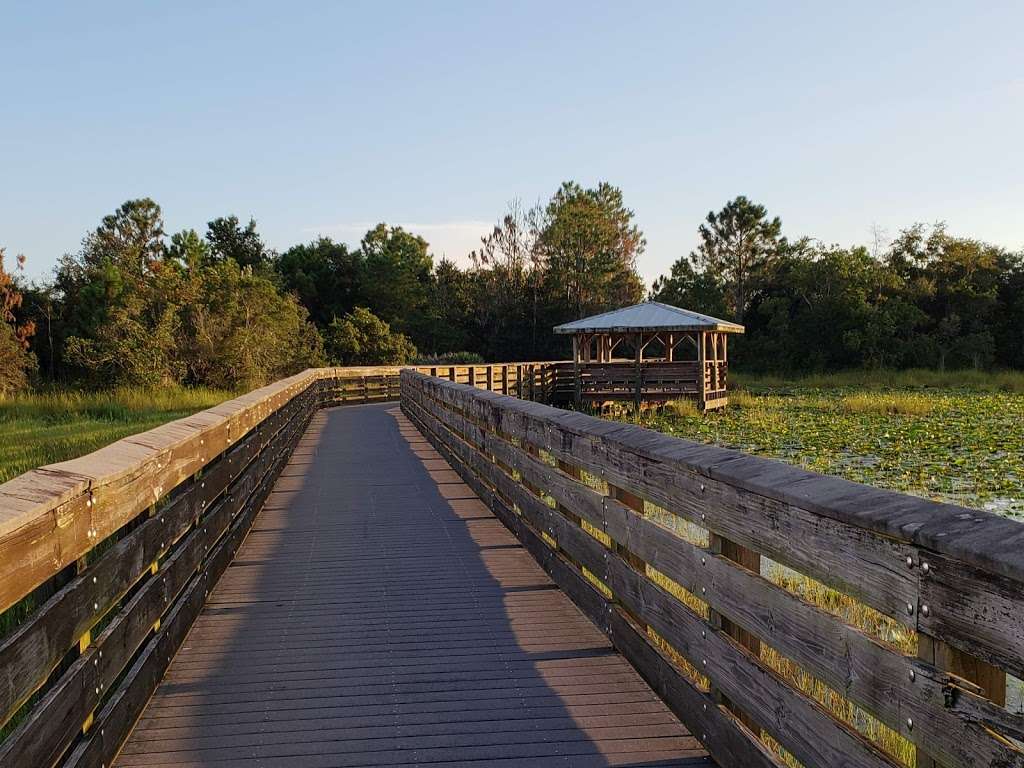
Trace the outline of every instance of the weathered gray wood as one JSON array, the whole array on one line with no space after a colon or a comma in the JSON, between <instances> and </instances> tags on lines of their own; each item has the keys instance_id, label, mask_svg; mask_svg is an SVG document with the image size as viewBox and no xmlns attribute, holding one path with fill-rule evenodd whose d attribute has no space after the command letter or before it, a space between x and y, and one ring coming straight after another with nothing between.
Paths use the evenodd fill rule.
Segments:
<instances>
[{"instance_id":1,"label":"weathered gray wood","mask_svg":"<svg viewBox=\"0 0 1024 768\"><path fill-rule=\"evenodd\" d=\"M104 768L113 760L165 672L170 661L181 644L205 603L205 598L227 567L246 534L264 498L272 486L272 478L268 478L242 515L237 519L228 535L223 538L211 554L207 567L195 576L190 585L168 613L167 617L128 672L112 698L99 713L89 735L73 752L64 764L65 768Z\"/></svg>"},{"instance_id":2,"label":"weathered gray wood","mask_svg":"<svg viewBox=\"0 0 1024 768\"><path fill-rule=\"evenodd\" d=\"M619 439L623 430L633 437L637 432L654 444L673 439L639 428L558 411L549 407L510 400L496 407L494 399L466 399L466 394L428 381L424 391L467 410L475 420L494 426L495 430L527 441L679 515L843 591L910 626L916 626L916 616L907 613L907 605L916 606L918 593L917 574L906 566L906 558L917 559L916 547L764 497L749 493L686 468L678 459L683 448L693 457L707 451L713 455L740 456L734 452L677 440L684 447L661 451L672 458L651 458L638 451L635 439L627 448ZM593 433L565 427L572 420L593 429ZM766 461L770 469L786 468L779 463ZM803 549L790 546L793 541L807 542ZM820 557L819 552L829 552L829 561ZM526 414L527 408L538 416Z\"/></svg>"},{"instance_id":3,"label":"weathered gray wood","mask_svg":"<svg viewBox=\"0 0 1024 768\"><path fill-rule=\"evenodd\" d=\"M938 553L922 553L921 596L921 613L918 624L922 632L1003 669L1020 678L1024 678L1024 588L1020 582L1004 577L991 574ZM928 571L923 573L923 563L928 565Z\"/></svg>"},{"instance_id":4,"label":"weathered gray wood","mask_svg":"<svg viewBox=\"0 0 1024 768\"><path fill-rule=\"evenodd\" d=\"M546 429L561 428L558 438L571 443L601 434L606 444L626 450L638 458L656 459L679 470L688 470L781 503L786 510L791 506L949 555L987 571L1024 581L1024 529L1014 521L981 511L936 502L821 475L775 461L661 435L633 425L613 424L581 414L568 414L557 409L509 400L501 403L499 419L510 422L500 430L512 435L530 427L543 435ZM425 380L424 386L436 397L458 397L459 388ZM476 416L494 409L495 398L481 398L473 401Z\"/></svg>"}]
</instances>

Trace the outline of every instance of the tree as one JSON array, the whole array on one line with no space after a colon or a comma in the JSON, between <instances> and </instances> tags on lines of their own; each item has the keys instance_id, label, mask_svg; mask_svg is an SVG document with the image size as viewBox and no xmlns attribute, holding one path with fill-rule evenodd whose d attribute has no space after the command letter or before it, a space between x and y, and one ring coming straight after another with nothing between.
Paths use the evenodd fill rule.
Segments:
<instances>
[{"instance_id":1,"label":"tree","mask_svg":"<svg viewBox=\"0 0 1024 768\"><path fill-rule=\"evenodd\" d=\"M454 262L444 258L435 267L430 285L429 297L425 309L425 316L421 324L424 329L423 339L419 345L420 349L426 348L436 353L466 351L474 341L474 301L475 297L473 276L459 268Z\"/></svg>"},{"instance_id":2,"label":"tree","mask_svg":"<svg viewBox=\"0 0 1024 768\"><path fill-rule=\"evenodd\" d=\"M644 250L647 241L633 221L634 213L625 207L621 190L605 182L592 189L585 189L575 182L564 182L547 206L545 226L538 239L548 265L546 277L550 291L563 302L563 319L574 319L639 301L643 295L643 284L636 270L636 259Z\"/></svg>"},{"instance_id":3,"label":"tree","mask_svg":"<svg viewBox=\"0 0 1024 768\"><path fill-rule=\"evenodd\" d=\"M63 359L76 369L79 378L96 385L142 384L153 385L174 382L180 378L181 368L177 353L178 272L173 262L167 259L161 207L149 198L128 201L103 219L96 231L86 237L79 254L65 256L59 266L56 284L65 306L59 321Z\"/></svg>"},{"instance_id":4,"label":"tree","mask_svg":"<svg viewBox=\"0 0 1024 768\"><path fill-rule=\"evenodd\" d=\"M730 318L741 322L754 292L763 284L772 263L784 251L785 241L781 236L781 218L768 219L766 207L753 203L744 196L739 196L725 205L720 212L709 211L705 222L699 228L700 244L690 256L697 270L707 273L724 286Z\"/></svg>"},{"instance_id":5,"label":"tree","mask_svg":"<svg viewBox=\"0 0 1024 768\"><path fill-rule=\"evenodd\" d=\"M695 270L690 258L679 258L672 266L670 274L661 276L655 280L650 293L650 299L717 317L723 317L730 313L726 305L725 288L712 274Z\"/></svg>"},{"instance_id":6,"label":"tree","mask_svg":"<svg viewBox=\"0 0 1024 768\"><path fill-rule=\"evenodd\" d=\"M354 307L358 297L362 255L358 250L352 251L344 243L336 243L326 237L321 237L311 243L294 246L283 253L277 261L276 265L284 289L295 294L308 311L312 320L321 328L326 328L334 317L344 315Z\"/></svg>"},{"instance_id":7,"label":"tree","mask_svg":"<svg viewBox=\"0 0 1024 768\"><path fill-rule=\"evenodd\" d=\"M412 234L399 227L390 227L383 223L366 233L361 242L361 266L359 298L360 304L371 308L383 321L418 340L424 337L426 330L423 319L431 283L433 262L428 252L428 244L423 238Z\"/></svg>"},{"instance_id":8,"label":"tree","mask_svg":"<svg viewBox=\"0 0 1024 768\"><path fill-rule=\"evenodd\" d=\"M190 270L184 277L184 297L181 312L181 347L187 382L231 389L259 386L323 362L323 346L321 336L303 308L293 296L281 294L271 280L248 267L242 268L232 258Z\"/></svg>"},{"instance_id":9,"label":"tree","mask_svg":"<svg viewBox=\"0 0 1024 768\"><path fill-rule=\"evenodd\" d=\"M80 257L83 268L99 268L109 264L128 275L140 275L147 272L164 257L164 226L161 207L149 197L124 202L114 213L104 217L99 227L84 239Z\"/></svg>"},{"instance_id":10,"label":"tree","mask_svg":"<svg viewBox=\"0 0 1024 768\"><path fill-rule=\"evenodd\" d=\"M197 269L206 264L210 259L210 247L193 228L176 233L172 236L170 245L167 250L167 259L185 269Z\"/></svg>"},{"instance_id":11,"label":"tree","mask_svg":"<svg viewBox=\"0 0 1024 768\"><path fill-rule=\"evenodd\" d=\"M481 238L481 248L469 254L474 266L477 291L477 319L489 356L503 351L513 359L538 357L538 334L544 294L544 284L547 262L540 239L547 225L545 208L539 204L526 210L517 199L509 204L507 213L488 235Z\"/></svg>"},{"instance_id":12,"label":"tree","mask_svg":"<svg viewBox=\"0 0 1024 768\"><path fill-rule=\"evenodd\" d=\"M902 231L886 255L886 261L904 282L907 295L933 320L930 332L935 356L926 363L940 368L970 366L977 368L990 366L996 358L996 333L999 327L999 319L1007 308L1001 304L1003 276L1012 273L1015 257L1002 249L974 239L951 236L941 222L929 228L922 224L916 224Z\"/></svg>"},{"instance_id":13,"label":"tree","mask_svg":"<svg viewBox=\"0 0 1024 768\"><path fill-rule=\"evenodd\" d=\"M340 365L402 365L416 355L416 348L403 334L392 331L389 325L364 307L357 307L352 312L332 321L327 334L327 352L332 363Z\"/></svg>"},{"instance_id":14,"label":"tree","mask_svg":"<svg viewBox=\"0 0 1024 768\"><path fill-rule=\"evenodd\" d=\"M245 229L241 227L237 216L232 215L227 217L219 217L209 222L206 235L206 239L210 247L210 257L216 261L232 260L242 267L251 267L258 270L266 266L271 260L271 255L256 230L256 221L251 218Z\"/></svg>"},{"instance_id":15,"label":"tree","mask_svg":"<svg viewBox=\"0 0 1024 768\"><path fill-rule=\"evenodd\" d=\"M29 375L36 365L35 358L29 350L29 342L35 331L34 324L30 321L19 322L16 312L22 304L23 296L12 274L4 269L5 248L0 248L0 398L27 386ZM22 270L24 265L24 256L19 255L16 260L16 270Z\"/></svg>"}]
</instances>

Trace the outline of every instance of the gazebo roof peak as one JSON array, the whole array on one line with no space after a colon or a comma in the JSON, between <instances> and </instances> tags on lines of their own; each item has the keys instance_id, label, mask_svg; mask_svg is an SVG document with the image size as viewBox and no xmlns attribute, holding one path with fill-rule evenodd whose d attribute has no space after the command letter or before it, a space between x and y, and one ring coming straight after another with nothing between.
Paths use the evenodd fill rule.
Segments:
<instances>
[{"instance_id":1,"label":"gazebo roof peak","mask_svg":"<svg viewBox=\"0 0 1024 768\"><path fill-rule=\"evenodd\" d=\"M655 301L647 301L556 326L552 330L557 334L598 333L623 333L649 331L713 331L729 333L744 333L743 325Z\"/></svg>"}]
</instances>

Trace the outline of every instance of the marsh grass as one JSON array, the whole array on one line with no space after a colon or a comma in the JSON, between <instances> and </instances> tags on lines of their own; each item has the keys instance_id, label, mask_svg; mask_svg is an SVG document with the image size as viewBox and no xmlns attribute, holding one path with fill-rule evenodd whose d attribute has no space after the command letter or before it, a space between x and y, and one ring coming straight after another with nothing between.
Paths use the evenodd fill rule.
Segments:
<instances>
[{"instance_id":1,"label":"marsh grass","mask_svg":"<svg viewBox=\"0 0 1024 768\"><path fill-rule=\"evenodd\" d=\"M117 440L213 406L233 396L231 392L202 388L167 387L157 389L123 388L105 392L87 392L61 389L0 399L0 482L4 482L33 468L81 456Z\"/></svg>"},{"instance_id":2,"label":"marsh grass","mask_svg":"<svg viewBox=\"0 0 1024 768\"><path fill-rule=\"evenodd\" d=\"M842 400L842 407L853 413L874 413L890 415L900 415L923 416L931 413L935 406L934 401L926 396L912 392L865 392L845 396Z\"/></svg>"},{"instance_id":3,"label":"marsh grass","mask_svg":"<svg viewBox=\"0 0 1024 768\"><path fill-rule=\"evenodd\" d=\"M792 388L833 389L965 389L974 391L997 392L1024 394L1024 372L1017 371L951 370L943 371L928 369L891 370L885 369L860 369L840 372L799 376L760 375L729 372L732 383L740 387L758 390L762 389L775 390ZM730 405L734 394L730 393Z\"/></svg>"},{"instance_id":4,"label":"marsh grass","mask_svg":"<svg viewBox=\"0 0 1024 768\"><path fill-rule=\"evenodd\" d=\"M676 399L665 403L662 407L665 413L675 416L695 416L699 414L699 410L695 401L690 399Z\"/></svg>"},{"instance_id":5,"label":"marsh grass","mask_svg":"<svg viewBox=\"0 0 1024 768\"><path fill-rule=\"evenodd\" d=\"M728 393L729 407L736 407L744 409L750 409L764 407L769 403L765 400L744 389L737 389Z\"/></svg>"}]
</instances>

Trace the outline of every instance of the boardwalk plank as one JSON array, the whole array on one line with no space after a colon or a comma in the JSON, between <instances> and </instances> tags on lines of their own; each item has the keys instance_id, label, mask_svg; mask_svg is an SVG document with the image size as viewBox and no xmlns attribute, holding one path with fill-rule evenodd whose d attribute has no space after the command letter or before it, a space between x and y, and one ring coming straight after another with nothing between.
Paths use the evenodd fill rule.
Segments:
<instances>
[{"instance_id":1,"label":"boardwalk plank","mask_svg":"<svg viewBox=\"0 0 1024 768\"><path fill-rule=\"evenodd\" d=\"M329 409L316 415L232 565L225 573L117 760L117 766L399 766L711 766L702 747L518 542L392 403Z\"/></svg>"}]
</instances>

